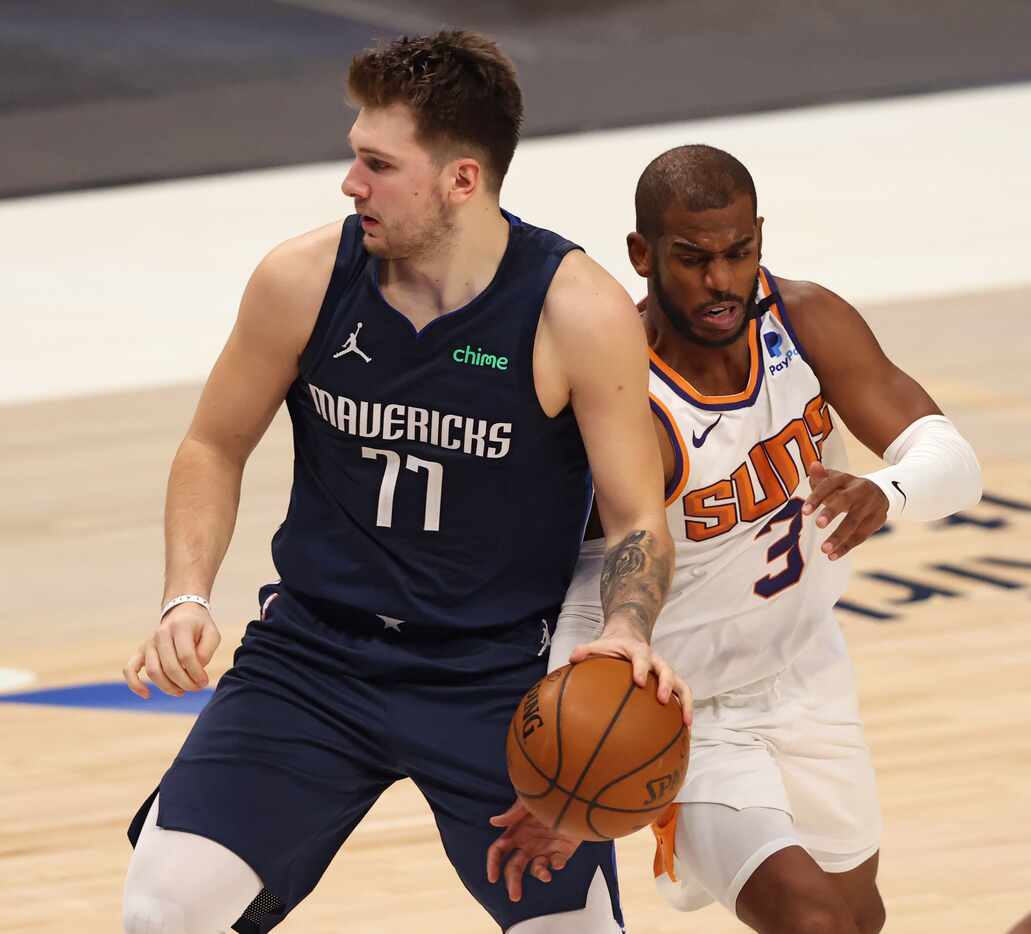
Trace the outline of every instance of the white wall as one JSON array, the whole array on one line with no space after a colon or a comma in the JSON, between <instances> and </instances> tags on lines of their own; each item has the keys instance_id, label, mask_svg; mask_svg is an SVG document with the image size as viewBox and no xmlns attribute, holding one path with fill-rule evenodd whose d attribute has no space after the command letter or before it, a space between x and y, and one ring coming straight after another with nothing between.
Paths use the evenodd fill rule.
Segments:
<instances>
[{"instance_id":1,"label":"white wall","mask_svg":"<svg viewBox=\"0 0 1031 934\"><path fill-rule=\"evenodd\" d=\"M636 295L642 291L624 253L624 234L633 227L633 192L640 170L656 154L678 144L705 141L739 156L755 176L766 227L764 262L781 275L818 280L857 303L981 290L1031 283L1031 83L1000 88L719 119L529 141L521 145L505 187L504 205L528 221L550 227L581 243ZM0 202L0 403L201 380L227 335L246 276L267 249L282 239L351 212L338 188L347 164L317 165Z\"/></svg>"}]
</instances>

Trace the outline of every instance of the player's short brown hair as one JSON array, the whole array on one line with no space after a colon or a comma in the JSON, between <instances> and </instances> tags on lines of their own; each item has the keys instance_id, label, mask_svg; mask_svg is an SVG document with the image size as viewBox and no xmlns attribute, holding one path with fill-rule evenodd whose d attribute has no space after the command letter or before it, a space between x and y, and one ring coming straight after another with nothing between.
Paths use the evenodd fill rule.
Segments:
<instances>
[{"instance_id":1,"label":"player's short brown hair","mask_svg":"<svg viewBox=\"0 0 1031 934\"><path fill-rule=\"evenodd\" d=\"M351 63L348 79L349 94L357 105L376 108L401 103L412 109L421 143L452 156L456 148L471 146L484 161L489 189L498 192L518 142L524 107L514 65L492 40L473 32L453 30L415 38L405 37L359 54Z\"/></svg>"},{"instance_id":2,"label":"player's short brown hair","mask_svg":"<svg viewBox=\"0 0 1031 934\"><path fill-rule=\"evenodd\" d=\"M749 196L754 216L757 211L757 198L754 182L747 168L730 153L700 143L673 148L656 157L645 169L638 182L635 197L637 231L650 240L662 235L665 212L670 204L679 203L692 212L724 208L741 195Z\"/></svg>"}]
</instances>

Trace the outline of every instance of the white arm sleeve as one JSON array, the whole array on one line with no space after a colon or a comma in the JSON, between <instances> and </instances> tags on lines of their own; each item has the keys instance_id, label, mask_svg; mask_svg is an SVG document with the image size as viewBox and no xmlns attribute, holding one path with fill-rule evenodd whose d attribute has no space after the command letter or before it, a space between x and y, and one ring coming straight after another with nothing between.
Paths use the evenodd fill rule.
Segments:
<instances>
[{"instance_id":1,"label":"white arm sleeve","mask_svg":"<svg viewBox=\"0 0 1031 934\"><path fill-rule=\"evenodd\" d=\"M885 492L889 502L888 519L906 519L916 521L929 521L943 518L978 502L982 493L981 469L972 447L959 433L949 419L941 415L928 415L914 421L884 451L884 459L890 466L864 476Z\"/></svg>"},{"instance_id":2,"label":"white arm sleeve","mask_svg":"<svg viewBox=\"0 0 1031 934\"><path fill-rule=\"evenodd\" d=\"M582 542L579 558L561 610L551 642L548 671L552 671L567 664L571 653L576 646L593 641L599 637L604 627L604 615L601 602L600 583L606 548L606 540L601 538Z\"/></svg>"}]
</instances>

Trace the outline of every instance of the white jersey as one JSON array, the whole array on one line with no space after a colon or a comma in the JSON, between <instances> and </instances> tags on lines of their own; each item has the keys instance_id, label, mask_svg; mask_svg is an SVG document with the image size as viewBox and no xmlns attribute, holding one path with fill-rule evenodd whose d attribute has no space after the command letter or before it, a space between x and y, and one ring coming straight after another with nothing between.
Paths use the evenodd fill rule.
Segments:
<instances>
[{"instance_id":1,"label":"white jersey","mask_svg":"<svg viewBox=\"0 0 1031 934\"><path fill-rule=\"evenodd\" d=\"M653 633L652 646L686 678L697 699L732 690L781 672L793 661L819 627L829 624L831 608L845 590L849 573L848 559L830 561L819 549L833 528L817 530L813 516L803 518L799 510L811 489L805 471L817 458L832 469L848 469L844 448L817 379L795 337L773 278L760 270L760 298L775 294L770 310L747 326L751 365L747 386L737 394L713 397L701 394L653 352L650 377L651 407L669 435L677 462L666 492L667 518L677 554L671 590ZM598 601L602 544L586 543L567 597L567 607Z\"/></svg>"}]
</instances>

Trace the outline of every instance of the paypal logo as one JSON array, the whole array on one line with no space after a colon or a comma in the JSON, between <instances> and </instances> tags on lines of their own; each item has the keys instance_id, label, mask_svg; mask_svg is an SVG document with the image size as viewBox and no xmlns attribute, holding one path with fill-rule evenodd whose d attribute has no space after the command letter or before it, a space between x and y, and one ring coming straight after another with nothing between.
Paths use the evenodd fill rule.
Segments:
<instances>
[{"instance_id":1,"label":"paypal logo","mask_svg":"<svg viewBox=\"0 0 1031 934\"><path fill-rule=\"evenodd\" d=\"M769 357L773 360L782 357L781 361L774 363L769 363L768 371L772 375L787 369L793 359L798 356L798 350L791 348L784 350L782 336L775 332L765 332L763 337Z\"/></svg>"}]
</instances>

